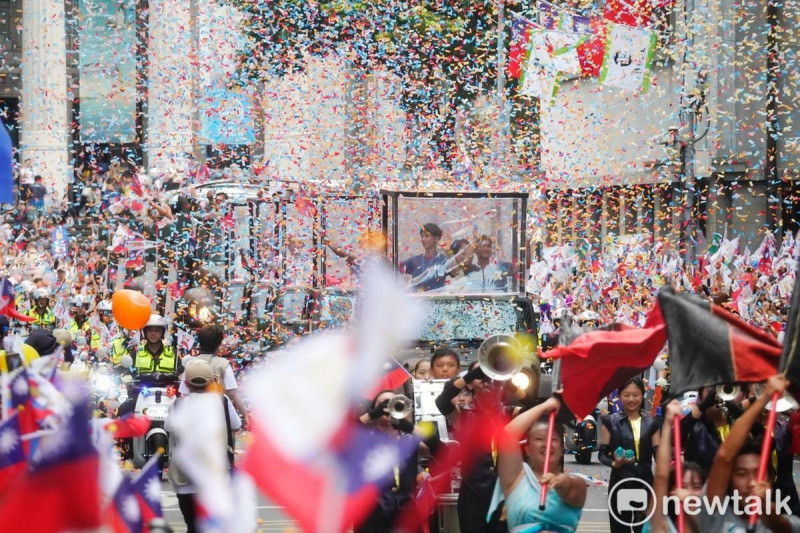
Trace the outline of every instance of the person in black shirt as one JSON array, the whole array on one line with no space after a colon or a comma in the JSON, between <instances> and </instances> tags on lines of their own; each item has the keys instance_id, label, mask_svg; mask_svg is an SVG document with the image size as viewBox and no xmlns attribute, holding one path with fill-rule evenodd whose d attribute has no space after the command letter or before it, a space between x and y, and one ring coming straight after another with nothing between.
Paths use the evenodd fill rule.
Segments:
<instances>
[{"instance_id":1,"label":"person in black shirt","mask_svg":"<svg viewBox=\"0 0 800 533\"><path fill-rule=\"evenodd\" d=\"M354 528L354 533L382 533L390 531L404 510L410 505L414 505L414 491L416 487L417 463L417 454L413 452L405 462L394 466L394 483L380 493L375 507L363 522ZM396 437L400 439L410 439L415 426L410 420L393 418L389 416L388 403L395 393L389 390L384 390L377 394L373 400L369 411L360 417L360 422L370 427L375 431Z\"/></svg>"},{"instance_id":2,"label":"person in black shirt","mask_svg":"<svg viewBox=\"0 0 800 533\"><path fill-rule=\"evenodd\" d=\"M660 437L660 421L643 413L645 387L641 379L637 377L628 380L619 390L623 410L602 418L601 434L598 457L599 461L612 469L609 480L609 494L613 495L609 504L619 511L616 500L620 490L615 490L615 486L622 483L622 487L641 488L641 483L626 483L630 478L635 478L653 486L652 460L657 450ZM619 522L610 513L609 518L612 533L638 532L642 529L641 525L635 527Z\"/></svg>"}]
</instances>

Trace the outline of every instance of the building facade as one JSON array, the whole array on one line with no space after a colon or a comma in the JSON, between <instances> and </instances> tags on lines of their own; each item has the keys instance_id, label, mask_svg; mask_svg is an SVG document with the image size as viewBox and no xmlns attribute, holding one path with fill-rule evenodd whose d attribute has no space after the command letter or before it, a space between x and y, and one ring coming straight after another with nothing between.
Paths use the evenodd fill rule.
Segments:
<instances>
[{"instance_id":1,"label":"building facade","mask_svg":"<svg viewBox=\"0 0 800 533\"><path fill-rule=\"evenodd\" d=\"M564 82L553 105L541 107L542 165L547 191L547 240L552 244L586 238L599 242L606 236L640 234L678 240L689 226L701 248L715 233L741 236L742 247L759 243L765 231L798 231L798 184L800 161L798 151L799 87L797 31L800 14L797 0L741 3L730 0L676 0L666 31L661 32L652 71L652 85L647 93L637 94L599 84L596 79L583 78Z\"/></svg>"},{"instance_id":2,"label":"building facade","mask_svg":"<svg viewBox=\"0 0 800 533\"><path fill-rule=\"evenodd\" d=\"M399 106L397 79L381 71L359 76L348 67L346 54L310 61L304 73L273 80L257 90L240 90L225 83L235 69L237 14L219 4L169 0L0 0L0 112L11 132L22 168L42 175L60 198L85 165L116 157L145 169L186 171L192 161L203 161L225 150L242 155L243 165L254 160L269 164L272 172L289 179L344 180L360 171L366 180L387 181L405 176L410 165L426 166L426 157L413 151L425 143ZM660 30L650 89L641 95L606 86L591 77L564 81L554 102L527 105L538 114L538 172L521 175L522 182L543 191L540 225L548 244L584 239L599 243L607 236L639 234L678 240L689 231L701 247L715 233L741 234L743 246L756 241L765 230L797 231L800 202L798 39L795 28L800 26L800 0L737 3L733 0L676 0L667 26ZM492 167L491 142L469 142L470 129L481 129L477 137L491 135L494 113L491 99L479 98L473 110L458 118L457 131L465 156L464 167ZM564 1L561 7L574 10L576 3Z\"/></svg>"}]
</instances>

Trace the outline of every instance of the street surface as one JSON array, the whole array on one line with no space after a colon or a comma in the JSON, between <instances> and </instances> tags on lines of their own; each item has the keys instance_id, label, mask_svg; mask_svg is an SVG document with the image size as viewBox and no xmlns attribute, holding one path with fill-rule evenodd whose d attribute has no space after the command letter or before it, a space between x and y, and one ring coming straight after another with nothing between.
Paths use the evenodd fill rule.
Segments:
<instances>
[{"instance_id":1,"label":"street surface","mask_svg":"<svg viewBox=\"0 0 800 533\"><path fill-rule=\"evenodd\" d=\"M606 495L607 490L605 486L596 486L590 482L586 504L584 508L578 532L593 533L605 532L609 531ZM264 533L271 532L299 532L295 522L288 518L281 508L260 497L257 509L260 522L259 531ZM176 533L184 533L186 528L181 515L176 498L169 483L163 482L162 503L165 518ZM596 454L591 465L579 465L575 463L573 456L566 456L565 461L567 469L571 472L582 474L598 480L606 481L609 469L596 462Z\"/></svg>"}]
</instances>

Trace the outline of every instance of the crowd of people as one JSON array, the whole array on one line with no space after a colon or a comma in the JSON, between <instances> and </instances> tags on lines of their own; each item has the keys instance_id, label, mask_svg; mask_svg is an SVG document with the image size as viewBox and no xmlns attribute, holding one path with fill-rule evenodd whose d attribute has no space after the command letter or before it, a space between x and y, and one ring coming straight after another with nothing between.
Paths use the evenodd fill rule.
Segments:
<instances>
[{"instance_id":1,"label":"crowd of people","mask_svg":"<svg viewBox=\"0 0 800 533\"><path fill-rule=\"evenodd\" d=\"M124 330L115 323L110 298L118 273L112 252L113 231L121 222L148 241L158 241L186 252L165 256L186 273L192 270L190 243L183 231L188 224L212 223L225 198L193 198L176 207L165 204L161 195L172 183L142 183L127 171L109 167L100 191L78 192L68 206L47 202L46 191L35 188L16 205L3 211L0 273L16 290L15 310L31 318L28 325L0 316L3 337L45 330L70 332L67 342L57 334L58 343L70 345L67 358L122 365L125 354L131 356L129 366L138 372L183 374L180 393L186 396L185 405L200 404L215 385L226 397L219 415L224 416L228 434L221 448L230 453L231 433L250 424L224 338L240 333L228 324L198 329L188 351L166 335L171 324L155 314L141 331ZM394 481L382 492L372 512L355 529L360 532L390 531L408 508L419 504L418 494L434 468L458 457L463 467L458 496L460 531L576 531L587 496L586 479L570 474L564 463L565 426L546 422L551 412L563 410L558 392L548 399L527 398L510 383L493 382L476 360L464 367L463 353L444 345L408 368L416 381L442 380L443 385L435 404L461 448L456 450L438 435L424 430L412 414L396 417L390 405L398 390L381 390L358 418L366 428L402 439L421 438L420 452L395 467ZM761 387L753 386L723 398L712 386L698 392L696 402L666 403L656 412L645 401L652 384L634 377L618 389L620 408L601 417L597 459L609 469L610 506L619 508L618 495L636 478L655 488L657 513L646 529L675 532L678 519L674 510L660 508L662 496L676 495L682 502L691 496L721 497L735 493L765 499L769 488L781 488L789 498L789 511L762 515L757 530L800 531L800 504L791 469L794 450L800 450L800 421L794 413L797 403L785 403L776 429L774 458L767 481L756 481L763 425L760 419L773 392L785 392L787 381L778 375ZM566 315L584 316L583 326L618 322L642 327L661 286L699 294L780 340L784 334L797 263L797 241L790 235L779 243L768 234L755 251L740 251L738 239L719 238L710 251L691 264L666 241L606 242L602 252L563 246L542 249L534 245L524 290L538 307L539 335L555 334ZM492 238L485 235L441 246L442 229L429 222L419 229L423 254L411 257L400 266L417 289L437 290L491 269L491 283L506 282L513 269L492 260ZM747 515L728 511L687 520L691 531L744 531ZM169 470L189 531L197 529L191 478L178 466ZM684 440L683 487L676 491L670 436L678 423ZM611 531L628 531L646 509L630 510L630 517L611 514ZM481 438L492 433L473 432L495 419L505 425L501 440ZM136 402L135 393L114 415L131 412ZM450 265L430 276L431 266Z\"/></svg>"}]
</instances>

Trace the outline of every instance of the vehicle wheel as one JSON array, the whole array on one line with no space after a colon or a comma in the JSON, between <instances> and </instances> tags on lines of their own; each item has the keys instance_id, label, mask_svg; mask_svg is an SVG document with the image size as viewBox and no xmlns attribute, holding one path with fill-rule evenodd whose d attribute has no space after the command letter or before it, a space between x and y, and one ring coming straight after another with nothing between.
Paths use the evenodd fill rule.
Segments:
<instances>
[{"instance_id":1,"label":"vehicle wheel","mask_svg":"<svg viewBox=\"0 0 800 533\"><path fill-rule=\"evenodd\" d=\"M159 470L163 470L167 463L168 440L166 435L165 435L159 433L154 435L148 440L148 444L146 450L146 459L148 460L160 450L163 452L159 460Z\"/></svg>"},{"instance_id":2,"label":"vehicle wheel","mask_svg":"<svg viewBox=\"0 0 800 533\"><path fill-rule=\"evenodd\" d=\"M582 450L578 450L575 455L576 461L579 465L580 464L586 465L591 463L591 450L587 449Z\"/></svg>"}]
</instances>

